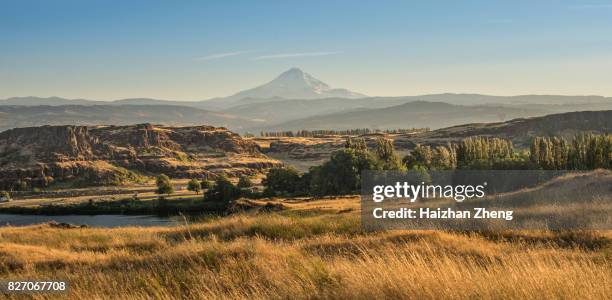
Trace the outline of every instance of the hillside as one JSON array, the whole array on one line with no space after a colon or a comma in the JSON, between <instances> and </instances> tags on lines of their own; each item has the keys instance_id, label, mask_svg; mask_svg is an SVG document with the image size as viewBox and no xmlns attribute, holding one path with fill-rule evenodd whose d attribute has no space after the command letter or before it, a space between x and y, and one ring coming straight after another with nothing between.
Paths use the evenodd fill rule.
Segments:
<instances>
[{"instance_id":1,"label":"hillside","mask_svg":"<svg viewBox=\"0 0 612 300\"><path fill-rule=\"evenodd\" d=\"M474 122L496 122L518 117L535 116L546 114L546 111L533 109L523 109L519 107L485 106L464 106L438 102L415 101L394 106L375 109L363 109L329 114L290 121L265 128L271 130L296 130L305 129L309 130L330 129L372 128L376 129L397 128L419 128L428 127L433 129Z\"/></svg>"},{"instance_id":2,"label":"hillside","mask_svg":"<svg viewBox=\"0 0 612 300\"><path fill-rule=\"evenodd\" d=\"M459 142L465 138L475 136L493 136L511 139L516 147L527 147L534 136L564 136L569 137L582 132L603 134L612 132L612 110L608 111L587 111L548 115L539 117L514 119L506 122L482 123L473 123L454 126L416 134L371 134L362 136L370 147L374 146L376 140L382 136L393 140L395 148L401 155L405 155L418 144L437 145L445 145L449 142ZM269 156L295 166L304 172L311 166L320 164L329 158L332 152L344 147L346 137L340 136L315 137L314 138L296 137L259 137L251 139L259 144L263 151Z\"/></svg>"},{"instance_id":3,"label":"hillside","mask_svg":"<svg viewBox=\"0 0 612 300\"><path fill-rule=\"evenodd\" d=\"M96 125L100 124L115 125L125 125L141 123L150 123L183 126L190 125L209 124L237 129L254 126L260 122L223 113L214 112L185 106L155 105L65 105L63 106L0 106L0 131L14 128L47 125Z\"/></svg>"},{"instance_id":4,"label":"hillside","mask_svg":"<svg viewBox=\"0 0 612 300\"><path fill-rule=\"evenodd\" d=\"M475 122L498 122L510 119L576 111L612 109L612 98L597 96L525 95L517 96L494 96L475 94L439 94L397 97L363 97L351 92L344 93L337 90L298 69L292 69L282 74L268 84L230 96L202 101L182 101L136 98L107 101L95 101L83 99L67 99L56 97L43 98L37 97L18 97L0 100L0 131L17 127L66 124L89 125L101 124L122 125L148 122L170 125L197 125L203 122L217 126L223 126L242 133L264 131L311 129L385 128L416 127L439 128Z\"/></svg>"},{"instance_id":5,"label":"hillside","mask_svg":"<svg viewBox=\"0 0 612 300\"><path fill-rule=\"evenodd\" d=\"M249 89L230 96L198 101L190 101L168 100L145 98L134 98L105 101L82 99L69 99L58 97L14 97L6 99L0 99L0 106L9 105L35 106L42 105L58 106L63 105L176 105L203 108L220 108L219 104L225 108L252 103L258 103L289 100L308 100L334 98L349 100L359 99L380 100L386 100L398 104L415 101L442 102L458 105L576 105L599 104L612 104L612 98L600 96L534 95L500 96L477 94L459 94L451 93L393 97L370 97L353 92L343 93L319 93L314 97L302 94L286 94L271 92L267 94L248 93ZM304 81L301 87L308 89L308 82ZM316 89L311 89L309 93L316 93ZM346 101L346 105L350 105L351 101ZM224 99L229 101L226 103L222 103ZM331 89L335 90L344 91L344 89ZM376 103L374 100L366 102ZM303 74L310 76L302 71Z\"/></svg>"},{"instance_id":6,"label":"hillside","mask_svg":"<svg viewBox=\"0 0 612 300\"><path fill-rule=\"evenodd\" d=\"M257 145L222 127L203 126L187 127L170 127L142 124L126 126L45 126L13 129L0 133L0 189L10 187L21 182L33 187L44 186L59 182L75 182L88 185L113 184L136 180L140 174L154 174L164 173L173 178L212 177L222 173L231 176L260 173L265 169L278 164L278 161L272 160L261 154Z\"/></svg>"},{"instance_id":7,"label":"hillside","mask_svg":"<svg viewBox=\"0 0 612 300\"><path fill-rule=\"evenodd\" d=\"M381 108L394 106L410 101L405 98L364 98L356 99L334 98L326 98L324 99L297 99L293 100L281 99L276 99L272 101L252 103L248 103L247 99L238 103L243 103L221 111L228 114L241 116L245 118L260 120L266 124L272 125L293 120L311 117L326 115L331 113L346 112L371 108Z\"/></svg>"},{"instance_id":8,"label":"hillside","mask_svg":"<svg viewBox=\"0 0 612 300\"><path fill-rule=\"evenodd\" d=\"M534 136L564 136L569 137L582 132L604 134L612 132L612 110L605 111L589 111L562 113L530 118L519 118L504 122L491 123L485 124L472 123L440 129L410 137L404 136L405 139L420 141L427 141L455 139L460 139L472 136L493 136L507 138L512 140L518 145L526 145Z\"/></svg>"}]
</instances>

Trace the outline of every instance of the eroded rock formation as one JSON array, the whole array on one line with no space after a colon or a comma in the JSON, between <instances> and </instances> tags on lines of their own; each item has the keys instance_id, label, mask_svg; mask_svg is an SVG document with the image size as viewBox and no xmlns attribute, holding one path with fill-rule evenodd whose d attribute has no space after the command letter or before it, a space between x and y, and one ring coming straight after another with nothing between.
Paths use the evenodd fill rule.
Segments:
<instances>
[{"instance_id":1,"label":"eroded rock formation","mask_svg":"<svg viewBox=\"0 0 612 300\"><path fill-rule=\"evenodd\" d=\"M239 135L221 127L204 126L186 127L170 127L147 124L124 126L45 126L13 129L0 133L0 189L14 189L44 186L60 181L76 181L83 185L118 184L127 181L138 180L139 174L151 175L164 173L173 178L214 177L222 173L232 176L240 174L256 174L281 163L267 157L259 151L259 147L253 142L243 139Z\"/></svg>"}]
</instances>

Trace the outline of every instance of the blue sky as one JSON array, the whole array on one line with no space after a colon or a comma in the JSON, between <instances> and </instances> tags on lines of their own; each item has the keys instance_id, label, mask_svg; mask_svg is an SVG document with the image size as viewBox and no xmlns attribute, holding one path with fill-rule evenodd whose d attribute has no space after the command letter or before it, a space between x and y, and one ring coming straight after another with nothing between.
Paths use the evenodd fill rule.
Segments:
<instances>
[{"instance_id":1,"label":"blue sky","mask_svg":"<svg viewBox=\"0 0 612 300\"><path fill-rule=\"evenodd\" d=\"M133 97L196 100L228 95L266 82L288 68L298 67L335 87L343 87L370 95L391 96L449 92L480 93L503 95L524 94L595 94L612 96L612 0L552 1L315 1L27 1L0 1L0 98L31 95L108 100Z\"/></svg>"}]
</instances>

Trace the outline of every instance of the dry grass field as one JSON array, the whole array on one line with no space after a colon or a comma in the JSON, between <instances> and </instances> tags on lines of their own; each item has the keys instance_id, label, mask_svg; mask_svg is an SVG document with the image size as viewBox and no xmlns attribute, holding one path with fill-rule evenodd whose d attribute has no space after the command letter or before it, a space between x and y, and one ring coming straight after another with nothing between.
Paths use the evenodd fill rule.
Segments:
<instances>
[{"instance_id":1,"label":"dry grass field","mask_svg":"<svg viewBox=\"0 0 612 300\"><path fill-rule=\"evenodd\" d=\"M194 222L174 227L131 227L112 229L90 228L61 229L46 225L0 228L0 279L62 279L70 282L69 294L30 294L33 299L57 298L62 299L216 299L222 298L321 299L360 299L383 298L430 299L450 298L529 299L555 298L605 299L612 295L612 232L490 232L394 231L371 233L362 232L359 221L359 199L354 197L321 200L299 199L282 202L285 210L276 212L245 213Z\"/></svg>"}]
</instances>

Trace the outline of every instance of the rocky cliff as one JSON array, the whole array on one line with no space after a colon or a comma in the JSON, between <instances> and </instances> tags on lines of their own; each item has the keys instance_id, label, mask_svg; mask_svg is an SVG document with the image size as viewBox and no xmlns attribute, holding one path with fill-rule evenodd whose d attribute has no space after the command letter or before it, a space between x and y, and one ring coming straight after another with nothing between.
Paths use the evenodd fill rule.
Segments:
<instances>
[{"instance_id":1,"label":"rocky cliff","mask_svg":"<svg viewBox=\"0 0 612 300\"><path fill-rule=\"evenodd\" d=\"M185 127L170 127L147 124L124 126L47 126L11 129L0 133L0 189L45 186L54 182L77 181L83 185L114 184L137 179L140 174L152 175L164 173L174 178L211 177L224 173L230 176L241 174L256 174L280 163L261 154L257 145L222 127L203 126Z\"/></svg>"}]
</instances>

